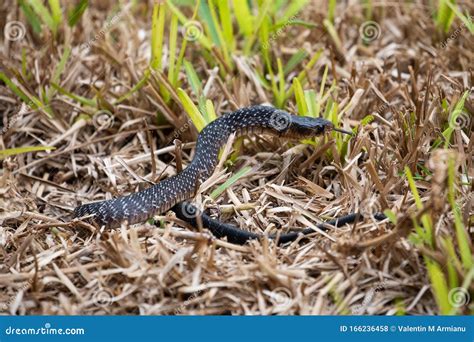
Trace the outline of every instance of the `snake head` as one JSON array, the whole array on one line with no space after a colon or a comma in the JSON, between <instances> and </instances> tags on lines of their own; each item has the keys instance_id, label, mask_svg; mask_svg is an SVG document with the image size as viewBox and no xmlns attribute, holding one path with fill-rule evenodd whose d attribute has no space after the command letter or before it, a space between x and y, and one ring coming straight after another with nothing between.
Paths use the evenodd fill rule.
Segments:
<instances>
[{"instance_id":1,"label":"snake head","mask_svg":"<svg viewBox=\"0 0 474 342\"><path fill-rule=\"evenodd\" d=\"M352 133L338 128L335 128L332 122L322 118L317 118L293 115L287 112L280 110L276 110L272 115L270 119L270 126L279 132L282 137L297 139L308 138L319 136L332 131L337 131L346 134L352 135Z\"/></svg>"}]
</instances>

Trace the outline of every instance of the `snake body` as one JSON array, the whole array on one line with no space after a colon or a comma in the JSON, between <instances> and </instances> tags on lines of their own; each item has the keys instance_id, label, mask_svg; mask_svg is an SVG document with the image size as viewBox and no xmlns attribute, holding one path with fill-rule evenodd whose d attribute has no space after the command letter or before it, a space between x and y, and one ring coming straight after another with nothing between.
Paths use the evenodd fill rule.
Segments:
<instances>
[{"instance_id":1,"label":"snake body","mask_svg":"<svg viewBox=\"0 0 474 342\"><path fill-rule=\"evenodd\" d=\"M196 226L196 217L191 209L195 207L184 201L193 197L195 193L196 184L208 178L213 172L217 164L219 150L233 133L239 136L251 133L260 134L269 134L280 137L295 139L308 138L321 135L328 131L335 130L347 133L334 127L332 123L324 119L299 116L268 106L253 106L240 109L234 112L226 113L206 126L198 136L194 157L189 165L180 173L148 188L148 189L113 199L81 205L75 209L75 217L91 216L97 224L109 227L116 227L126 220L130 224L142 222L153 216L173 209L179 217L184 219ZM258 237L258 235L242 231L232 226L223 224L202 213L202 223L210 228L213 233L218 236L227 236L239 243ZM291 240L296 239L297 234L289 233L287 238Z\"/></svg>"},{"instance_id":2,"label":"snake body","mask_svg":"<svg viewBox=\"0 0 474 342\"><path fill-rule=\"evenodd\" d=\"M250 232L239 228L233 225L224 223L214 219L204 212L199 212L195 206L188 202L181 202L171 209L176 213L177 217L189 223L194 227L199 227L201 223L203 227L207 227L211 231L213 235L219 238L227 237L227 241L236 244L244 244L250 240L259 239L264 235ZM329 226L340 227L346 224L355 222L364 217L359 213L353 213L316 225L316 228L326 231ZM266 236L267 238L276 240L278 244L282 244L294 241L301 237L314 233L316 230L310 227L297 232L293 232L282 234L275 234ZM382 213L374 213L373 217L380 221L387 217Z\"/></svg>"}]
</instances>

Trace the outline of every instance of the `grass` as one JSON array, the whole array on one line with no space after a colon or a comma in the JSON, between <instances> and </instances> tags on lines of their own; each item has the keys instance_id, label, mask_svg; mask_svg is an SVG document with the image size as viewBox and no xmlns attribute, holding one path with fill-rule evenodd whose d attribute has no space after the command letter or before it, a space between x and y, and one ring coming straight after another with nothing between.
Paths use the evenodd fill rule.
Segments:
<instances>
[{"instance_id":1,"label":"grass","mask_svg":"<svg viewBox=\"0 0 474 342\"><path fill-rule=\"evenodd\" d=\"M107 26L113 12L125 10L122 4L104 8L85 0L71 6L57 0L27 0L5 6L20 16L6 16L25 23L26 38L9 42L0 66L1 108L5 114L0 139L2 192L0 237L7 236L0 248L0 305L6 302L11 313L46 314L241 314L474 314L474 306L470 302L460 305L452 299L453 293L473 297L474 259L471 237L474 218L469 204L472 199L472 85L469 77L472 33L471 5L451 0L433 2L429 8L417 2L390 4L362 1L345 10L336 0L319 7L308 1L156 1L151 6L132 1L116 23ZM156 218L160 229L145 223L129 228L99 232L84 223L68 224L72 210L77 204L133 192L177 172L179 155L171 143L176 137L185 142L180 153L185 166L191 159L197 133L222 114L247 105L268 103L299 115L325 118L356 135L352 138L335 132L321 138L287 142L269 137L237 138L226 162L200 189L196 199L215 216L253 232L270 233L301 229L330 218L362 209L369 202L389 217L382 223L367 219L353 227L313 234L308 244L277 247L270 241L255 241L247 246L236 246L211 238L206 230L194 233L165 213ZM368 45L358 35L360 23L374 21L381 27L383 37ZM271 300L272 291L283 288L294 297L288 307L280 307ZM117 300L106 306L97 305L94 294L100 288ZM105 127L97 123L97 113L107 113L111 120ZM387 54L394 41L403 48ZM61 272L54 286L45 281L56 277ZM182 308L188 294L194 300ZM26 283L21 299L13 301ZM440 48L442 38L450 40ZM90 49L80 48L89 41Z\"/></svg>"},{"instance_id":2,"label":"grass","mask_svg":"<svg viewBox=\"0 0 474 342\"><path fill-rule=\"evenodd\" d=\"M39 151L44 151L53 150L54 148L55 147L41 146L22 146L24 147L15 148L0 150L0 159L5 159L6 157L13 156L20 154Z\"/></svg>"},{"instance_id":3,"label":"grass","mask_svg":"<svg viewBox=\"0 0 474 342\"><path fill-rule=\"evenodd\" d=\"M454 11L453 11L451 6L457 2L454 0L439 0L437 6L437 14L436 21L437 25L440 29L446 33L450 30L453 21L455 16Z\"/></svg>"}]
</instances>

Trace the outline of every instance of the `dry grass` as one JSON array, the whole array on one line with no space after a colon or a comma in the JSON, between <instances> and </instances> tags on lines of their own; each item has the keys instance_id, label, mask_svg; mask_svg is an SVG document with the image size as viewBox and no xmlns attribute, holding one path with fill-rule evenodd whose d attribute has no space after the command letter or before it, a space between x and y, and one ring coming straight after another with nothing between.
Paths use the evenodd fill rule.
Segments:
<instances>
[{"instance_id":1,"label":"dry grass","mask_svg":"<svg viewBox=\"0 0 474 342\"><path fill-rule=\"evenodd\" d=\"M0 182L0 312L12 314L392 314L435 314L439 311L423 259L430 257L445 266L451 261L437 249L428 249L409 237L415 228L410 217L421 217L403 170L407 165L416 176L416 187L433 223L435 237L454 236L453 216L448 202L446 154L455 153L457 174L465 183L456 187L465 227L472 236L473 123L454 131L450 150L433 153L432 148L447 123L441 103L455 104L472 84L473 36L464 30L443 49L439 44L443 41L425 7L420 0L408 8L397 3L382 2L375 9L375 19L381 27L381 36L366 46L361 42L358 26L364 21L360 5L341 6L335 23L342 45L338 46L320 23L313 28L298 26L287 28L271 47L286 61L302 46L312 55L322 47L323 56L309 72L309 88L319 88L325 64L329 66L328 84L337 79L337 91L331 96L341 107L353 103L340 120L345 129L356 126L368 113L374 116L349 143L345 155L326 137L315 145L277 141L270 137L246 137L233 164L219 170L202 188L197 200L224 220L253 231L266 233L302 228L357 210L373 212L389 208L399 216L397 224L367 220L357 225L315 233L308 243L278 247L271 241L254 241L242 247L214 239L207 231L192 232L167 213L160 217L161 228L148 223L108 231L70 220L72 209L80 203L130 193L177 172L172 141L176 130L183 141L183 163L191 160L196 133L180 106L165 107L158 97L156 83L151 82L120 104L111 106L114 115L86 113L82 104L57 92L50 104L55 119L49 118L46 111L26 109L5 84L0 83L0 110L9 127L0 137L1 149L36 145L54 146L56 150L21 154L3 159ZM66 27L57 40L47 36L35 37L30 30L22 40L3 42L0 70L11 75L22 68L22 50L27 55L27 92L39 96L42 88L48 87L66 41L72 45L71 57L60 79L61 88L89 99L98 93L107 106L134 86L149 65L150 4L145 2L121 16L115 25L89 50L79 47L102 28L110 9L108 5L89 7L77 28ZM218 113L251 104L272 102L272 94L256 81L253 66L263 63L258 57L235 57L237 71L226 77L216 74L196 52L200 45L189 46L186 56L202 77ZM253 169L214 201L209 196L211 191L244 165ZM0 4L0 27L10 20L22 20L13 1ZM321 23L326 10L317 3L310 3L301 16L303 20ZM471 94L464 103L470 116L474 111ZM296 112L296 104L290 99L288 108ZM190 88L184 73L182 88ZM467 304L459 313L473 312ZM156 120L157 113L170 122ZM461 281L467 276L457 268Z\"/></svg>"}]
</instances>

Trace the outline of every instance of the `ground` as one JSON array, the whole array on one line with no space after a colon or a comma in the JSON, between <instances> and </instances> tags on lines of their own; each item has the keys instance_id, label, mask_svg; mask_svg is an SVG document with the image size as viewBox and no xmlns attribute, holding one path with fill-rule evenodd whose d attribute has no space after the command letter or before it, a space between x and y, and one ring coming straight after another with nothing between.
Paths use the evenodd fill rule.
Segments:
<instances>
[{"instance_id":1,"label":"ground","mask_svg":"<svg viewBox=\"0 0 474 342\"><path fill-rule=\"evenodd\" d=\"M93 2L81 1L44 6L40 0L24 5L8 0L0 5L0 25L3 29L0 63L0 110L2 114L0 144L0 314L380 314L384 315L473 314L474 266L472 250L473 218L473 66L472 1L452 2L455 12L443 2L338 1L298 1L200 2L196 10L192 1ZM170 212L140 224L110 230L72 219L75 206L137 191L177 173L177 154L185 165L191 161L198 131L216 115L254 104L270 104L300 115L323 116L341 128L355 132L353 138L336 133L303 141L283 141L266 135L253 135L229 142L214 175L202 185L193 201L220 219L254 232L271 233L301 229L352 212L364 213L364 222L315 232L309 239L279 246L267 238L239 246L214 238L207 230L193 231ZM389 218L378 222L372 215L384 210ZM181 154L172 142L183 141Z\"/></svg>"}]
</instances>

